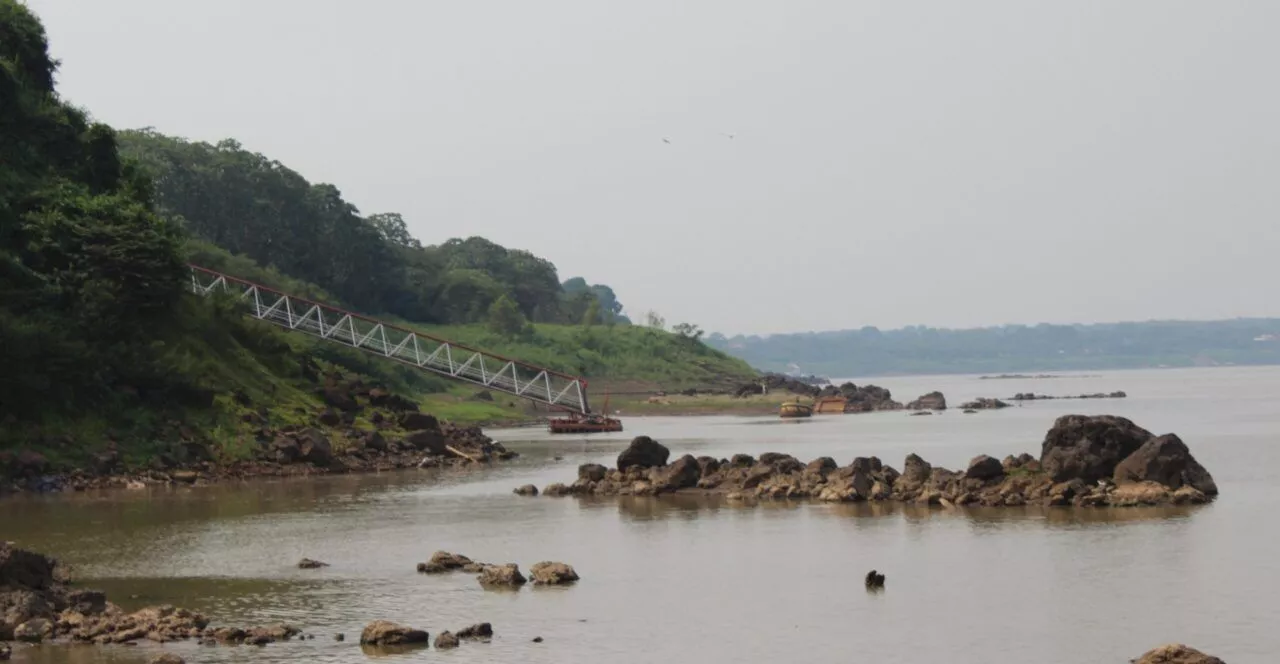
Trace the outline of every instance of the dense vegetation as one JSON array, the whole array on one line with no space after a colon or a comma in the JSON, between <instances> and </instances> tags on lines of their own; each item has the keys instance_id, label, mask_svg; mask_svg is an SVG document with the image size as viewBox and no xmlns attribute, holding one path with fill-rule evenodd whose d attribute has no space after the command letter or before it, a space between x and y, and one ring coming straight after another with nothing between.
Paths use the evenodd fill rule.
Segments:
<instances>
[{"instance_id":1,"label":"dense vegetation","mask_svg":"<svg viewBox=\"0 0 1280 664\"><path fill-rule=\"evenodd\" d=\"M194 262L305 295L417 323L474 324L447 330L497 350L593 377L636 377L685 385L750 374L750 368L685 336L628 325L613 290L575 278L561 285L555 267L545 260L474 237L425 248L409 235L402 219L393 214L362 216L330 185L313 185L285 167L227 141L214 146L171 139L151 132L117 133L59 98L54 83L55 68L41 23L17 0L0 0L0 475L14 450L35 449L55 463L81 463L104 447L117 447L129 463L145 463L160 454L181 457L193 429L216 455L235 458L253 441L247 404L274 423L312 423L321 404L316 392L328 371L360 376L417 400L439 414L479 420L520 414L514 405L473 401L473 390L400 365L245 319L233 302L186 295L186 262Z\"/></svg>"},{"instance_id":2,"label":"dense vegetation","mask_svg":"<svg viewBox=\"0 0 1280 664\"><path fill-rule=\"evenodd\" d=\"M764 337L710 335L707 343L742 358L760 369L786 371L794 364L806 372L845 377L908 373L963 373L1106 369L1190 366L1280 364L1280 319L1240 319L1217 321L1160 321L1080 325L1015 325L961 330L915 327L884 331L869 326L860 330L776 335Z\"/></svg>"},{"instance_id":3,"label":"dense vegetation","mask_svg":"<svg viewBox=\"0 0 1280 664\"><path fill-rule=\"evenodd\" d=\"M554 264L525 251L505 248L483 238L452 239L439 246L424 246L410 234L406 222L398 212L363 215L331 184L314 184L279 162L244 149L233 139L213 144L187 141L146 130L121 133L121 153L138 161L154 177L159 212L180 222L190 233L221 248L320 287L346 303L364 311L428 323L471 323L485 320L492 305L505 296L515 304L523 317L533 322L579 323L590 309L598 322L628 322L611 288L574 278L561 285Z\"/></svg>"}]
</instances>

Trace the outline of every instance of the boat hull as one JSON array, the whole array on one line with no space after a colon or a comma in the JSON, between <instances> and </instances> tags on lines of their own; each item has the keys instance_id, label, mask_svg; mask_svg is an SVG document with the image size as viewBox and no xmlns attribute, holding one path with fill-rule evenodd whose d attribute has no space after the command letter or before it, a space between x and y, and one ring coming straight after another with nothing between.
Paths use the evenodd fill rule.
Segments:
<instances>
[{"instance_id":1,"label":"boat hull","mask_svg":"<svg viewBox=\"0 0 1280 664\"><path fill-rule=\"evenodd\" d=\"M783 418L804 418L811 417L813 412L813 408L809 406L801 404L783 404L780 408L779 416Z\"/></svg>"}]
</instances>

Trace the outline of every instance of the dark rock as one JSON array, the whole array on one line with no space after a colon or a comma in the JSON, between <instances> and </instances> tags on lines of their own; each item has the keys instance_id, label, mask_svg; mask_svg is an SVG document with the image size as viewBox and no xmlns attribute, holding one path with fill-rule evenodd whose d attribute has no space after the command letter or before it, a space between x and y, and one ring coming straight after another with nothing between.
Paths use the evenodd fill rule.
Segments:
<instances>
[{"instance_id":1,"label":"dark rock","mask_svg":"<svg viewBox=\"0 0 1280 664\"><path fill-rule=\"evenodd\" d=\"M18 641L29 643L39 643L52 637L53 633L53 624L50 620L43 618L32 618L17 626L13 631L13 638Z\"/></svg>"},{"instance_id":2,"label":"dark rock","mask_svg":"<svg viewBox=\"0 0 1280 664\"><path fill-rule=\"evenodd\" d=\"M869 589L883 588L885 581L885 575L879 573L873 569L865 576L865 586Z\"/></svg>"},{"instance_id":3,"label":"dark rock","mask_svg":"<svg viewBox=\"0 0 1280 664\"><path fill-rule=\"evenodd\" d=\"M1058 418L1048 432L1042 445L1041 466L1053 481L1060 482L1076 479L1092 484L1098 480L1112 477L1118 464L1154 436L1124 417L1068 415Z\"/></svg>"},{"instance_id":4,"label":"dark rock","mask_svg":"<svg viewBox=\"0 0 1280 664\"><path fill-rule=\"evenodd\" d=\"M609 470L605 466L598 464L584 464L579 466L578 473L578 479L595 482L603 480Z\"/></svg>"},{"instance_id":5,"label":"dark rock","mask_svg":"<svg viewBox=\"0 0 1280 664\"><path fill-rule=\"evenodd\" d=\"M149 664L186 664L184 658L172 653L162 653L152 658L149 662Z\"/></svg>"},{"instance_id":6,"label":"dark rock","mask_svg":"<svg viewBox=\"0 0 1280 664\"><path fill-rule=\"evenodd\" d=\"M685 488L696 486L702 475L702 470L695 458L690 455L685 455L663 470L655 486L662 491L670 492Z\"/></svg>"},{"instance_id":7,"label":"dark rock","mask_svg":"<svg viewBox=\"0 0 1280 664\"><path fill-rule=\"evenodd\" d=\"M537 636L532 639L532 642L537 643L542 643L544 639L539 636Z\"/></svg>"},{"instance_id":8,"label":"dark rock","mask_svg":"<svg viewBox=\"0 0 1280 664\"><path fill-rule=\"evenodd\" d=\"M400 427L408 431L440 431L440 425L438 419L433 415L414 412L404 414L399 421Z\"/></svg>"},{"instance_id":9,"label":"dark rock","mask_svg":"<svg viewBox=\"0 0 1280 664\"><path fill-rule=\"evenodd\" d=\"M525 484L512 490L516 495L527 496L538 496L538 490L536 486L532 484Z\"/></svg>"},{"instance_id":10,"label":"dark rock","mask_svg":"<svg viewBox=\"0 0 1280 664\"><path fill-rule=\"evenodd\" d=\"M379 431L374 431L369 433L365 436L363 444L364 448L370 450L378 452L385 452L388 448L388 443L384 436Z\"/></svg>"},{"instance_id":11,"label":"dark rock","mask_svg":"<svg viewBox=\"0 0 1280 664\"><path fill-rule=\"evenodd\" d=\"M623 471L631 467L658 467L666 465L670 452L666 447L647 436L637 436L631 443L617 458L617 469Z\"/></svg>"},{"instance_id":12,"label":"dark rock","mask_svg":"<svg viewBox=\"0 0 1280 664\"><path fill-rule=\"evenodd\" d=\"M904 468L900 479L911 482L922 482L927 481L932 471L932 466L916 454L912 453L907 456L904 461Z\"/></svg>"},{"instance_id":13,"label":"dark rock","mask_svg":"<svg viewBox=\"0 0 1280 664\"><path fill-rule=\"evenodd\" d=\"M771 466L776 473L786 474L803 470L805 465L791 455L775 453L765 453L760 456L759 463Z\"/></svg>"},{"instance_id":14,"label":"dark rock","mask_svg":"<svg viewBox=\"0 0 1280 664\"><path fill-rule=\"evenodd\" d=\"M487 390L482 390L477 392L473 395L473 399L480 401L493 402L494 400L492 393Z\"/></svg>"},{"instance_id":15,"label":"dark rock","mask_svg":"<svg viewBox=\"0 0 1280 664\"><path fill-rule=\"evenodd\" d=\"M362 632L360 641L363 645L386 646L418 644L426 644L430 638L426 631L410 628L387 621L379 620L367 625Z\"/></svg>"},{"instance_id":16,"label":"dark rock","mask_svg":"<svg viewBox=\"0 0 1280 664\"><path fill-rule=\"evenodd\" d=\"M86 615L96 615L105 612L108 606L106 595L100 591L82 589L72 591L67 594L67 610Z\"/></svg>"},{"instance_id":17,"label":"dark rock","mask_svg":"<svg viewBox=\"0 0 1280 664\"><path fill-rule=\"evenodd\" d=\"M578 581L580 578L572 566L563 563L544 561L534 564L530 569L530 576L534 585L566 585Z\"/></svg>"},{"instance_id":18,"label":"dark rock","mask_svg":"<svg viewBox=\"0 0 1280 664\"><path fill-rule=\"evenodd\" d=\"M442 455L448 453L447 447L448 443L444 435L439 430L420 430L405 437L404 441L415 449L421 451L425 451L437 455Z\"/></svg>"},{"instance_id":19,"label":"dark rock","mask_svg":"<svg viewBox=\"0 0 1280 664\"><path fill-rule=\"evenodd\" d=\"M718 471L722 465L720 461L712 457L704 456L699 456L697 460L702 476L712 475Z\"/></svg>"},{"instance_id":20,"label":"dark rock","mask_svg":"<svg viewBox=\"0 0 1280 664\"><path fill-rule=\"evenodd\" d=\"M979 480L983 482L998 479L1004 475L1004 468L1001 462L992 457L985 455L981 455L972 459L965 474L965 478Z\"/></svg>"},{"instance_id":21,"label":"dark rock","mask_svg":"<svg viewBox=\"0 0 1280 664\"><path fill-rule=\"evenodd\" d=\"M353 396L341 387L330 387L323 390L321 396L325 404L333 408L343 411L356 411L361 407Z\"/></svg>"},{"instance_id":22,"label":"dark rock","mask_svg":"<svg viewBox=\"0 0 1280 664\"><path fill-rule=\"evenodd\" d=\"M838 468L838 464L830 457L821 457L808 463L805 468L805 472L814 474L825 478L830 473Z\"/></svg>"},{"instance_id":23,"label":"dark rock","mask_svg":"<svg viewBox=\"0 0 1280 664\"><path fill-rule=\"evenodd\" d=\"M345 640L345 634L341 633L336 633L334 636L334 640L340 642L346 641Z\"/></svg>"},{"instance_id":24,"label":"dark rock","mask_svg":"<svg viewBox=\"0 0 1280 664\"><path fill-rule=\"evenodd\" d=\"M459 646L459 639L449 631L445 631L438 634L434 642L434 646L437 650L455 648Z\"/></svg>"},{"instance_id":25,"label":"dark rock","mask_svg":"<svg viewBox=\"0 0 1280 664\"><path fill-rule=\"evenodd\" d=\"M298 439L300 458L317 466L326 466L332 463L334 459L331 445L329 439L318 429L310 428L299 434Z\"/></svg>"},{"instance_id":26,"label":"dark rock","mask_svg":"<svg viewBox=\"0 0 1280 664\"><path fill-rule=\"evenodd\" d=\"M990 398L980 398L976 400L962 404L960 407L966 411L973 410L998 409L1009 407L1009 404L998 399Z\"/></svg>"},{"instance_id":27,"label":"dark rock","mask_svg":"<svg viewBox=\"0 0 1280 664\"><path fill-rule=\"evenodd\" d=\"M747 468L755 465L756 461L752 456L745 454L734 454L730 460L730 465L740 468Z\"/></svg>"},{"instance_id":28,"label":"dark rock","mask_svg":"<svg viewBox=\"0 0 1280 664\"><path fill-rule=\"evenodd\" d=\"M1169 434L1147 440L1135 451L1117 464L1113 475L1115 483L1152 481L1172 489L1190 486L1208 496L1216 495L1218 491L1216 484L1207 470L1196 461L1185 444L1176 435Z\"/></svg>"},{"instance_id":29,"label":"dark rock","mask_svg":"<svg viewBox=\"0 0 1280 664\"><path fill-rule=\"evenodd\" d=\"M474 624L462 629L457 634L458 638L468 640L487 640L492 638L494 633L490 623L485 622Z\"/></svg>"},{"instance_id":30,"label":"dark rock","mask_svg":"<svg viewBox=\"0 0 1280 664\"><path fill-rule=\"evenodd\" d=\"M944 396L941 392L933 391L905 405L905 409L919 411L942 410L946 409L946 401Z\"/></svg>"},{"instance_id":31,"label":"dark rock","mask_svg":"<svg viewBox=\"0 0 1280 664\"><path fill-rule=\"evenodd\" d=\"M303 558L297 563L297 567L301 569L316 569L329 566L329 564L320 561L307 558Z\"/></svg>"},{"instance_id":32,"label":"dark rock","mask_svg":"<svg viewBox=\"0 0 1280 664\"><path fill-rule=\"evenodd\" d=\"M1194 648L1181 644L1169 644L1149 651L1136 659L1131 660L1132 664L1225 664L1223 660L1217 657L1206 654Z\"/></svg>"},{"instance_id":33,"label":"dark rock","mask_svg":"<svg viewBox=\"0 0 1280 664\"><path fill-rule=\"evenodd\" d=\"M433 574L463 569L465 567L473 563L471 559L463 555L442 551L436 551L428 562L419 564L417 570L422 573Z\"/></svg>"}]
</instances>

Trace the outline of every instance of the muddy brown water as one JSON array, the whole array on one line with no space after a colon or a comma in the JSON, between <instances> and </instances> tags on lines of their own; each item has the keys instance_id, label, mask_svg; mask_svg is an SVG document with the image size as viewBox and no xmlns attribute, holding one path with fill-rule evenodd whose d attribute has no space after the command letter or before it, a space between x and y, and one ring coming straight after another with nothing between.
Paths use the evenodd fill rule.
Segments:
<instances>
[{"instance_id":1,"label":"muddy brown water","mask_svg":"<svg viewBox=\"0 0 1280 664\"><path fill-rule=\"evenodd\" d=\"M979 380L973 376L877 379L903 401L937 388L951 400L1031 391L1053 394L1127 390L1128 400L1038 402L997 412L909 417L902 413L820 417L805 421L728 417L627 419L624 435L553 438L533 429L490 432L524 454L510 465L482 472L420 471L169 490L23 498L0 502L0 537L59 556L85 585L100 587L126 608L167 602L205 612L219 624L295 623L316 638L261 647L201 647L194 644L17 648L16 662L140 662L167 648L194 662L369 661L357 642L362 625L380 617L438 632L488 620L498 634L491 644L465 643L454 652L418 651L382 657L378 661L555 662L734 662L865 659L883 662L1122 662L1164 642L1185 641L1235 664L1280 659L1280 611L1273 599L1280 584L1280 485L1280 367L1101 373L1053 380ZM948 468L962 466L974 455L1034 452L1054 417L1069 412L1124 414L1155 433L1177 432L1215 477L1224 495L1202 508L945 510L883 505L767 504L744 506L684 498L584 500L516 497L513 486L572 480L580 462L610 463L633 434L650 434L681 454L789 452L804 460L828 454L844 464L858 455L877 455L898 467L909 451ZM471 575L422 576L413 567L439 548L491 562L569 561L584 578L572 588L483 591ZM872 567L888 575L884 592L868 594L861 580ZM301 571L293 566L303 556L328 561L329 568Z\"/></svg>"}]
</instances>

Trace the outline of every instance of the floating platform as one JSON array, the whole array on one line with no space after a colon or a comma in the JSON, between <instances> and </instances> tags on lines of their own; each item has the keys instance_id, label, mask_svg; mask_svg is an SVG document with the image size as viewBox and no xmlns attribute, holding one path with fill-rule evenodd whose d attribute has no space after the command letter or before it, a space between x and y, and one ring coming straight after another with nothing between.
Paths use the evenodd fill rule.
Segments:
<instances>
[{"instance_id":1,"label":"floating platform","mask_svg":"<svg viewBox=\"0 0 1280 664\"><path fill-rule=\"evenodd\" d=\"M548 421L548 431L553 434L575 434L617 432L623 431L623 425L619 419L600 416L589 416L584 418L553 418Z\"/></svg>"}]
</instances>

